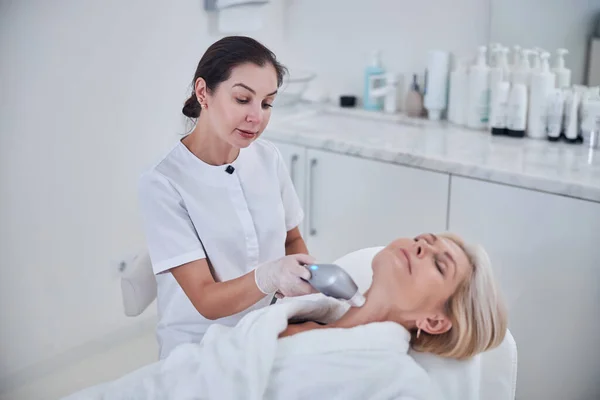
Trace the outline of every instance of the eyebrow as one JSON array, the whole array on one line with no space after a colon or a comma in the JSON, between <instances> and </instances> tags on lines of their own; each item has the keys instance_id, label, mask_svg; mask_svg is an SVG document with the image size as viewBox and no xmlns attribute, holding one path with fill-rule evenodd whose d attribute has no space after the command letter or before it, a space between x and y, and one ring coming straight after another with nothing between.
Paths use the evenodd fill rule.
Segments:
<instances>
[{"instance_id":1,"label":"eyebrow","mask_svg":"<svg viewBox=\"0 0 600 400\"><path fill-rule=\"evenodd\" d=\"M234 87L239 86L244 88L246 89L255 95L256 95L256 91L250 87L242 83L237 83L232 86ZM268 94L266 97L271 96L277 93L277 89L273 92Z\"/></svg>"}]
</instances>

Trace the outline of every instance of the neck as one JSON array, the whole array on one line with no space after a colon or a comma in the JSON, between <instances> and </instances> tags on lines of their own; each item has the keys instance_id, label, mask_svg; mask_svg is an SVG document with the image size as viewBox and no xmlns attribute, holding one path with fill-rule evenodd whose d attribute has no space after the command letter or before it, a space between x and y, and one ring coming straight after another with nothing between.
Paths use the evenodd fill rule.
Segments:
<instances>
[{"instance_id":1,"label":"neck","mask_svg":"<svg viewBox=\"0 0 600 400\"><path fill-rule=\"evenodd\" d=\"M237 157L239 153L239 149L232 146L218 137L216 133L211 130L206 118L201 116L198 120L194 130L182 140L183 144L198 158L208 164L218 166L232 163Z\"/></svg>"},{"instance_id":2,"label":"neck","mask_svg":"<svg viewBox=\"0 0 600 400\"><path fill-rule=\"evenodd\" d=\"M414 325L414 321L404 318L400 312L394 310L387 297L369 289L365 294L365 304L361 307L351 307L342 318L328 326L342 328L350 328L370 323L390 321L399 323L407 329L411 329Z\"/></svg>"}]
</instances>

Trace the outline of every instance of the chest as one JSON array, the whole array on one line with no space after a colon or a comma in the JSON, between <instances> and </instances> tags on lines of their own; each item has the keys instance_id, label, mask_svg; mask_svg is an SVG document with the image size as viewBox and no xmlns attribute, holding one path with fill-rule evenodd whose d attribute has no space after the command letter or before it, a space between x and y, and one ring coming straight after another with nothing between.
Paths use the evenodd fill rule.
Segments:
<instances>
[{"instance_id":1,"label":"chest","mask_svg":"<svg viewBox=\"0 0 600 400\"><path fill-rule=\"evenodd\" d=\"M228 279L243 273L262 262L283 256L285 252L285 215L279 182L275 173L264 167L257 166L253 168L240 169L232 174L224 174L224 182L220 185L206 183L198 176L188 175L182 185L182 197L191 221L220 279Z\"/></svg>"}]
</instances>

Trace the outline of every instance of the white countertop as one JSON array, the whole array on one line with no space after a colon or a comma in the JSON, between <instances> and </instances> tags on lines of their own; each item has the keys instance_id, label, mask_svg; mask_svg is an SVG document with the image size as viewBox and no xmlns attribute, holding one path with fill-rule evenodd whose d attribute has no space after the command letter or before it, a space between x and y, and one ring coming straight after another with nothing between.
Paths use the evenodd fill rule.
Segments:
<instances>
[{"instance_id":1,"label":"white countertop","mask_svg":"<svg viewBox=\"0 0 600 400\"><path fill-rule=\"evenodd\" d=\"M494 137L487 131L477 131L455 126L446 122L434 122L426 120L413 120L401 115L391 116L354 109L343 109L335 107L320 107L300 104L291 108L274 110L273 118L263 137L313 148L447 173L583 199L600 202L600 149L591 150L584 144L553 143L543 140Z\"/></svg>"}]
</instances>

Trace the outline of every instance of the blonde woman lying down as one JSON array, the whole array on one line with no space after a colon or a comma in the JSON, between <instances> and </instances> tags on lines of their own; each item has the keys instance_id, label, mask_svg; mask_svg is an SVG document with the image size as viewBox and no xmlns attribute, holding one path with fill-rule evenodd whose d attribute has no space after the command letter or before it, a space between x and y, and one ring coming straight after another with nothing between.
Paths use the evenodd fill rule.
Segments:
<instances>
[{"instance_id":1,"label":"blonde woman lying down","mask_svg":"<svg viewBox=\"0 0 600 400\"><path fill-rule=\"evenodd\" d=\"M455 236L425 234L415 238L396 239L359 267L363 272L372 267L372 282L365 294L366 302L361 308L350 308L346 303L318 294L286 299L248 314L234 327L215 324L207 331L201 343L180 345L165 359L112 382L73 395L69 400L116 399L335 399L474 400L479 398L478 390L469 387L459 393L454 389L475 377L459 374L459 378L439 381L410 355L412 349L462 361L499 345L505 336L507 325L506 314L492 275L490 261L482 248L465 244ZM307 321L294 324L290 320ZM443 386L449 382L453 388Z\"/></svg>"},{"instance_id":2,"label":"blonde woman lying down","mask_svg":"<svg viewBox=\"0 0 600 400\"><path fill-rule=\"evenodd\" d=\"M498 346L504 338L507 327L507 318L505 309L492 274L490 260L482 247L466 245L458 236L448 234L440 235L424 234L412 239L402 237L390 243L372 259L373 282L365 296L367 300L363 307L351 309L338 320L326 325L310 322L290 325L279 337L285 337L313 329L348 328L376 322L391 321L403 326L411 334L411 346L416 350L458 359L465 359Z\"/></svg>"}]
</instances>

